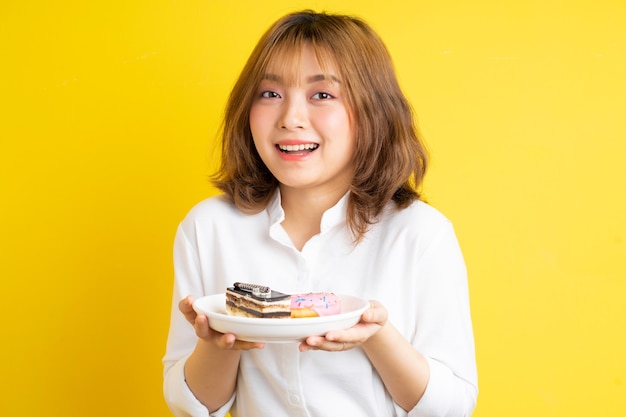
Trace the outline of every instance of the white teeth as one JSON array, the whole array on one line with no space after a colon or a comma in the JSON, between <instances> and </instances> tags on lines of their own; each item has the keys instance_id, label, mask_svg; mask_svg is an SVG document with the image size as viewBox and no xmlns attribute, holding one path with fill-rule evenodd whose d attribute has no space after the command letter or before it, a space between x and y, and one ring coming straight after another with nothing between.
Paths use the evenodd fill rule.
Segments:
<instances>
[{"instance_id":1,"label":"white teeth","mask_svg":"<svg viewBox=\"0 0 626 417\"><path fill-rule=\"evenodd\" d=\"M280 150L288 152L295 151L311 150L315 149L320 145L313 143L307 143L309 144L288 145L278 145Z\"/></svg>"}]
</instances>

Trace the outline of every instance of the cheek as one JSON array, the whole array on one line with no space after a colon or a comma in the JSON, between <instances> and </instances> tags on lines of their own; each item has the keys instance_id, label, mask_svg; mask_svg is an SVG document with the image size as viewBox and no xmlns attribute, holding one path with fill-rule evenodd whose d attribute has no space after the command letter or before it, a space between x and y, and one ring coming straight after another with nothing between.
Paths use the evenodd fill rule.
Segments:
<instances>
[{"instance_id":1,"label":"cheek","mask_svg":"<svg viewBox=\"0 0 626 417\"><path fill-rule=\"evenodd\" d=\"M260 132L262 129L262 124L264 119L262 116L262 111L257 107L253 106L250 110L249 121L250 128L254 138L256 136L255 132Z\"/></svg>"},{"instance_id":2,"label":"cheek","mask_svg":"<svg viewBox=\"0 0 626 417\"><path fill-rule=\"evenodd\" d=\"M250 125L250 130L254 144L257 150L262 156L269 152L268 146L271 142L268 140L270 136L270 124L267 117L264 117L264 112L256 110L258 111L251 111L249 119Z\"/></svg>"},{"instance_id":3,"label":"cheek","mask_svg":"<svg viewBox=\"0 0 626 417\"><path fill-rule=\"evenodd\" d=\"M249 120L250 130L252 137L254 146L257 152L263 161L266 162L268 157L273 153L274 147L270 139L271 137L271 128L272 124L270 120L270 116L266 110L262 106L258 107L253 106L250 110Z\"/></svg>"},{"instance_id":4,"label":"cheek","mask_svg":"<svg viewBox=\"0 0 626 417\"><path fill-rule=\"evenodd\" d=\"M332 128L333 136L342 141L346 149L353 149L355 146L355 134L350 116L347 112L335 112L334 114L330 115L326 121L328 126Z\"/></svg>"},{"instance_id":5,"label":"cheek","mask_svg":"<svg viewBox=\"0 0 626 417\"><path fill-rule=\"evenodd\" d=\"M335 134L339 134L342 136L350 135L352 130L352 125L351 120L349 114L345 111L340 111L334 110L320 115L319 120L326 128L335 132Z\"/></svg>"}]
</instances>

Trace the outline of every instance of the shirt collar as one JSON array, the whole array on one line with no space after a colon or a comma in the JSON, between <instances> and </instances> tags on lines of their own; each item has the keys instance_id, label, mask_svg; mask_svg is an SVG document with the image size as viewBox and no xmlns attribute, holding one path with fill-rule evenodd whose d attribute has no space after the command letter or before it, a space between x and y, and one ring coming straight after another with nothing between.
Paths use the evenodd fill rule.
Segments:
<instances>
[{"instance_id":1,"label":"shirt collar","mask_svg":"<svg viewBox=\"0 0 626 417\"><path fill-rule=\"evenodd\" d=\"M346 212L348 203L349 191L338 201L336 205L328 209L323 215L321 220L320 229L321 234L340 224L345 224L346 218ZM281 204L281 198L280 191L278 188L269 203L266 210L270 220L270 227L272 228L281 223L285 218L285 214Z\"/></svg>"}]
</instances>

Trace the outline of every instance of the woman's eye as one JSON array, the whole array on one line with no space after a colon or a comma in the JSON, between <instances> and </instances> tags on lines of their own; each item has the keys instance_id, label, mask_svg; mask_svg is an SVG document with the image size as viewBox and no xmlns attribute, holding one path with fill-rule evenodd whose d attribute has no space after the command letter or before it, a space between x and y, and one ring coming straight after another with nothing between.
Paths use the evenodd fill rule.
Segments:
<instances>
[{"instance_id":1,"label":"woman's eye","mask_svg":"<svg viewBox=\"0 0 626 417\"><path fill-rule=\"evenodd\" d=\"M280 97L278 93L271 91L264 91L261 93L261 97L264 98L276 98Z\"/></svg>"},{"instance_id":2,"label":"woman's eye","mask_svg":"<svg viewBox=\"0 0 626 417\"><path fill-rule=\"evenodd\" d=\"M312 98L322 100L330 99L334 97L330 94L325 92L320 92L313 95Z\"/></svg>"}]
</instances>

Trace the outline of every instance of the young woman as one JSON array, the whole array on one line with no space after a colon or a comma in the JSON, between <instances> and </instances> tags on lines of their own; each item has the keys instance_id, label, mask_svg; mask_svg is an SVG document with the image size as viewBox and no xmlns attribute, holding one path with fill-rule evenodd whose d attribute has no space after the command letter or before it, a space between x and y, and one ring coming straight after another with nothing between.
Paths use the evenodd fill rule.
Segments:
<instances>
[{"instance_id":1,"label":"young woman","mask_svg":"<svg viewBox=\"0 0 626 417\"><path fill-rule=\"evenodd\" d=\"M390 57L382 41L364 21L351 17L305 11L284 16L265 33L252 53L231 94L224 117L222 165L214 183L224 194L197 204L180 224L175 241L175 280L170 331L164 363L164 391L167 403L176 416L272 416L469 416L476 405L477 380L465 264L451 224L444 216L418 198L427 164L426 152L416 132L410 105L399 88ZM200 296L222 293L235 281L263 284L285 293L324 291L354 295L372 301L356 326L296 343L277 344L248 342L212 330L207 316L195 314L191 303Z\"/></svg>"}]
</instances>

